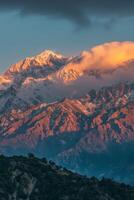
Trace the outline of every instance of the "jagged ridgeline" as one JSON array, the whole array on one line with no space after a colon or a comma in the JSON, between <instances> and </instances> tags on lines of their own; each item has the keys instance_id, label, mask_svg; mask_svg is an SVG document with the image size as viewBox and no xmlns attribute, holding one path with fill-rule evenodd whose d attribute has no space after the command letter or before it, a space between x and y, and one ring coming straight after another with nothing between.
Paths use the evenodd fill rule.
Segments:
<instances>
[{"instance_id":1,"label":"jagged ridgeline","mask_svg":"<svg viewBox=\"0 0 134 200\"><path fill-rule=\"evenodd\" d=\"M81 176L56 165L51 161L47 161L44 157L43 159L39 159L35 157L31 154L27 157L19 156L7 157L0 155L0 199L3 200L134 200L134 187L129 186L124 184L120 184L113 181L109 179L103 179L100 181L93 177L93 178L89 179L83 176Z\"/></svg>"}]
</instances>

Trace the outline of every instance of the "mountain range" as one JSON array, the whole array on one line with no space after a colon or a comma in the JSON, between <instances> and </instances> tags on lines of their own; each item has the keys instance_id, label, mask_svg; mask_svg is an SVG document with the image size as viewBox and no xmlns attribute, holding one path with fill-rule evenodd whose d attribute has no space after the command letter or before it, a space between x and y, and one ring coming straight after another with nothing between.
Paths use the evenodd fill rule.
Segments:
<instances>
[{"instance_id":1,"label":"mountain range","mask_svg":"<svg viewBox=\"0 0 134 200\"><path fill-rule=\"evenodd\" d=\"M45 156L59 164L77 172L90 176L94 175L99 178L104 176L128 183L134 184L134 155L134 149L133 145L134 137L134 48L134 42L113 42L97 46L88 51L83 52L77 56L65 56L47 49L37 56L29 57L10 66L0 77L0 152L8 155L19 154L24 154L28 152L32 152L41 157Z\"/></svg>"}]
</instances>

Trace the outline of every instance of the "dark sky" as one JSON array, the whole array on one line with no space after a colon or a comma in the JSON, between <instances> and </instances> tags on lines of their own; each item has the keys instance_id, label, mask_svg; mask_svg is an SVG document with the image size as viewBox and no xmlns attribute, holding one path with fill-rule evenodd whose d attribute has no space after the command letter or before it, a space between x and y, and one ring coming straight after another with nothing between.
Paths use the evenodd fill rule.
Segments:
<instances>
[{"instance_id":1,"label":"dark sky","mask_svg":"<svg viewBox=\"0 0 134 200\"><path fill-rule=\"evenodd\" d=\"M76 54L95 45L109 41L115 41L134 40L134 1L132 0L79 0L30 0L0 0L0 71L2 71L11 64L27 56L36 54L46 49L50 49L55 50L67 55Z\"/></svg>"}]
</instances>

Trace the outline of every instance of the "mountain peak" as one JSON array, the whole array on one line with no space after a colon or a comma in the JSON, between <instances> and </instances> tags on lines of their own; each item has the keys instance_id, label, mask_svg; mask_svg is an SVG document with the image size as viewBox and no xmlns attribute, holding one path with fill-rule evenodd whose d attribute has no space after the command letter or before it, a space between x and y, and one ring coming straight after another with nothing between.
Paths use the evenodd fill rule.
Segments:
<instances>
[{"instance_id":1,"label":"mountain peak","mask_svg":"<svg viewBox=\"0 0 134 200\"><path fill-rule=\"evenodd\" d=\"M63 58L64 56L59 53L56 52L48 49L49 50L45 50L39 54L35 56L35 58L39 58L38 57L46 59L50 57L52 57Z\"/></svg>"},{"instance_id":2,"label":"mountain peak","mask_svg":"<svg viewBox=\"0 0 134 200\"><path fill-rule=\"evenodd\" d=\"M20 72L29 70L34 67L39 67L48 66L52 67L55 66L55 61L61 62L65 60L65 57L62 55L56 52L50 50L46 50L36 55L31 57L27 57L23 60L22 60L15 64L11 65L9 69L6 73L6 74L15 73L20 73Z\"/></svg>"}]
</instances>

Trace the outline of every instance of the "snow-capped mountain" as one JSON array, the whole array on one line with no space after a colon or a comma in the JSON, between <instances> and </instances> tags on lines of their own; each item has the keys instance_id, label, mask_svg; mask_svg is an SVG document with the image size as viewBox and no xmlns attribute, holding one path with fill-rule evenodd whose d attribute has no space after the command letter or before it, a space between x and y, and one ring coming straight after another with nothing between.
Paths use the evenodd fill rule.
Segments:
<instances>
[{"instance_id":1,"label":"snow-capped mountain","mask_svg":"<svg viewBox=\"0 0 134 200\"><path fill-rule=\"evenodd\" d=\"M88 51L83 52L79 55L74 57L66 57L58 53L47 50L35 56L27 58L15 64L10 66L8 70L0 77L0 90L1 88L0 108L1 112L7 104L8 100L13 105L23 110L32 105L43 102L49 103L60 100L65 97L68 98L76 98L84 95L92 89L96 89L113 84L125 81L133 81L134 65L134 56L133 52L134 44L133 42L113 42L98 46ZM21 104L26 106L21 106Z\"/></svg>"},{"instance_id":2,"label":"snow-capped mountain","mask_svg":"<svg viewBox=\"0 0 134 200\"><path fill-rule=\"evenodd\" d=\"M22 60L19 62L10 66L10 68L6 71L4 75L5 75L9 76L18 74L23 73L31 73L32 76L36 78L36 76L41 76L41 74L37 74L35 73L39 73L41 69L45 71L46 71L46 74L44 75L48 75L47 74L47 69L49 74L49 68L55 70L59 68L60 68L61 65L65 64L65 62L67 59L62 55L49 50L46 50L41 53L35 56L31 57L27 57L26 59ZM35 71L38 70L37 72Z\"/></svg>"},{"instance_id":3,"label":"snow-capped mountain","mask_svg":"<svg viewBox=\"0 0 134 200\"><path fill-rule=\"evenodd\" d=\"M1 74L0 79L1 99L0 97L1 107L0 105L1 111L2 111L10 100L11 104L22 109L24 109L28 107L26 106L30 106L36 102L40 102L45 100L43 98L45 93L41 91L45 88L49 93L49 83L48 75L55 72L69 61L69 58L62 56L62 55L49 50L47 50L33 57L29 57L15 64L10 66L8 70L2 75ZM47 88L46 88L47 84L48 86ZM22 104L23 106L19 105Z\"/></svg>"},{"instance_id":4,"label":"snow-capped mountain","mask_svg":"<svg viewBox=\"0 0 134 200\"><path fill-rule=\"evenodd\" d=\"M130 162L126 161L127 171L125 175L120 174L118 178L115 168L115 164L111 167L113 171L110 170L112 160L107 160L111 152L111 144L117 145L115 149L120 145L126 143L133 143L134 139L134 75L134 42L114 42L98 46L75 57L66 57L60 54L47 50L36 56L30 57L11 66L5 73L0 76L0 152L9 154L20 153L26 153L31 151L40 156L46 156L67 167L85 174L101 176L104 174L109 177L115 176L118 180L124 180L124 176L127 176L126 182L132 182L132 178L128 172L133 170L129 168ZM92 160L91 164L89 160L98 155L102 156L102 153L109 164L109 167L106 173L105 164L96 170L95 166L99 166ZM89 167L84 168L88 163ZM119 156L123 152L118 152ZM117 167L121 169L121 165ZM132 158L132 164L134 159ZM92 173L89 173L90 169Z\"/></svg>"}]
</instances>

